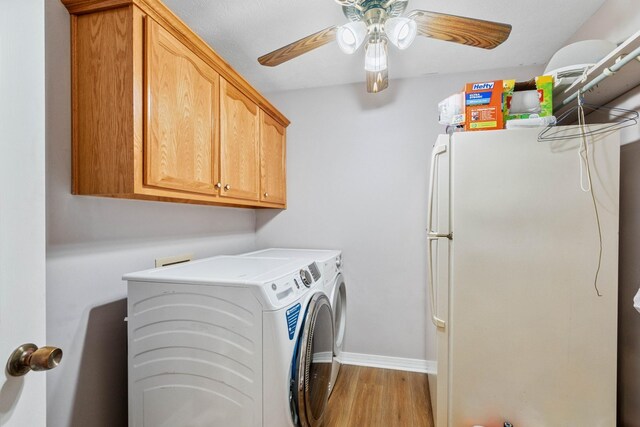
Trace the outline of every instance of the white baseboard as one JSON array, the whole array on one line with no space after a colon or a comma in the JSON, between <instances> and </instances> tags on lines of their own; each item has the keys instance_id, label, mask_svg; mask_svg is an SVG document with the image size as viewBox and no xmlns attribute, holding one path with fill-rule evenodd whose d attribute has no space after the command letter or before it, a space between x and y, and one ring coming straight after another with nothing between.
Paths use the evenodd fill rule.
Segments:
<instances>
[{"instance_id":1,"label":"white baseboard","mask_svg":"<svg viewBox=\"0 0 640 427\"><path fill-rule=\"evenodd\" d=\"M354 353L342 352L338 359L342 363L348 365L354 365L372 367L386 369L390 369L426 373L435 375L437 371L437 362L428 360L404 358Z\"/></svg>"}]
</instances>

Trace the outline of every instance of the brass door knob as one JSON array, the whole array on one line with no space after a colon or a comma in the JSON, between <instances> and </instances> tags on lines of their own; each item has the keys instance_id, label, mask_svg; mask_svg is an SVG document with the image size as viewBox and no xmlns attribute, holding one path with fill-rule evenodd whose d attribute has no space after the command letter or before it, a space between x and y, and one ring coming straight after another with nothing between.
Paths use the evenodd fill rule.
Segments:
<instances>
[{"instance_id":1,"label":"brass door knob","mask_svg":"<svg viewBox=\"0 0 640 427\"><path fill-rule=\"evenodd\" d=\"M215 185L215 187L216 189L220 189L222 187L221 182L217 182Z\"/></svg>"},{"instance_id":2,"label":"brass door knob","mask_svg":"<svg viewBox=\"0 0 640 427\"><path fill-rule=\"evenodd\" d=\"M57 367L61 360L63 355L62 349L56 347L46 346L39 348L34 343L29 343L19 346L11 355L6 366L7 373L12 376L22 376L31 371L46 371Z\"/></svg>"},{"instance_id":3,"label":"brass door knob","mask_svg":"<svg viewBox=\"0 0 640 427\"><path fill-rule=\"evenodd\" d=\"M227 191L229 191L231 188L232 187L228 184L224 186L224 190Z\"/></svg>"},{"instance_id":4,"label":"brass door knob","mask_svg":"<svg viewBox=\"0 0 640 427\"><path fill-rule=\"evenodd\" d=\"M268 192L265 192L264 195L265 198L268 198L269 196Z\"/></svg>"}]
</instances>

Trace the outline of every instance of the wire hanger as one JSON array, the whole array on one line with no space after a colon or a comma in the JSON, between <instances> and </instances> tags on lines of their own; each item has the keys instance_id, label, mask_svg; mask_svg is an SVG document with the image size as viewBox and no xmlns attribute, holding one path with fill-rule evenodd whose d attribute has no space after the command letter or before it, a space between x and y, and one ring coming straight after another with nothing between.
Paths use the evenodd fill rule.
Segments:
<instances>
[{"instance_id":1,"label":"wire hanger","mask_svg":"<svg viewBox=\"0 0 640 427\"><path fill-rule=\"evenodd\" d=\"M620 108L599 106L585 103L583 94L579 93L577 97L577 104L557 118L557 125L578 123L575 128L562 127L558 129L556 125L551 125L542 130L538 136L538 142L563 140L579 138L580 142L578 153L580 164L580 187L582 191L590 194L597 227L599 247L597 264L593 281L595 292L598 297L602 297L598 285L598 281L601 268L604 248L602 228L598 206L593 188L591 165L591 152L588 138L601 134L615 131L638 124L639 113L637 111ZM594 112L608 112L608 122L594 130L587 130L585 116Z\"/></svg>"},{"instance_id":2,"label":"wire hanger","mask_svg":"<svg viewBox=\"0 0 640 427\"><path fill-rule=\"evenodd\" d=\"M577 105L571 108L557 118L556 125L550 125L545 128L538 134L538 142L549 141L554 141L593 136L618 130L638 124L638 120L640 116L637 111L622 108L602 106L586 103L582 94L577 97ZM608 123L606 123L596 129L585 132L584 126L580 126L576 127L574 132L568 131L566 127L562 128L557 128L560 126L573 124L577 122L577 118L582 114L585 116L595 112L604 112L608 113Z\"/></svg>"}]
</instances>

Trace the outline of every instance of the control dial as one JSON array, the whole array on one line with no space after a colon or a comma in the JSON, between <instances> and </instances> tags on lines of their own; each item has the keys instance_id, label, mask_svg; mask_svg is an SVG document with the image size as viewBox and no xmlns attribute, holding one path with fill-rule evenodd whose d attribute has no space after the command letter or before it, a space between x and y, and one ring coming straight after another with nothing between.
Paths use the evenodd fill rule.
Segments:
<instances>
[{"instance_id":1,"label":"control dial","mask_svg":"<svg viewBox=\"0 0 640 427\"><path fill-rule=\"evenodd\" d=\"M313 282L313 279L311 275L307 270L301 269L300 272L300 277L304 285L308 288L310 287Z\"/></svg>"}]
</instances>

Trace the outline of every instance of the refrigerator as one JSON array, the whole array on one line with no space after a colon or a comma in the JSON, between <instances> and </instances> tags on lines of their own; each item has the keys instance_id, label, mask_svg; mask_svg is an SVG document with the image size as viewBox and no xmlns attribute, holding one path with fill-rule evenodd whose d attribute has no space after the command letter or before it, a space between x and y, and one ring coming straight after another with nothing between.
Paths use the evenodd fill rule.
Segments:
<instances>
[{"instance_id":1,"label":"refrigerator","mask_svg":"<svg viewBox=\"0 0 640 427\"><path fill-rule=\"evenodd\" d=\"M432 152L428 205L428 289L431 301L431 318L437 330L437 392L433 403L437 427L501 427L508 421L515 427L607 427L616 426L616 382L619 179L619 134L603 133L584 139L568 136L576 133L576 127L565 127L566 139L538 143L538 129L467 132L439 136ZM588 165L580 154L581 143L588 147Z\"/></svg>"}]
</instances>

